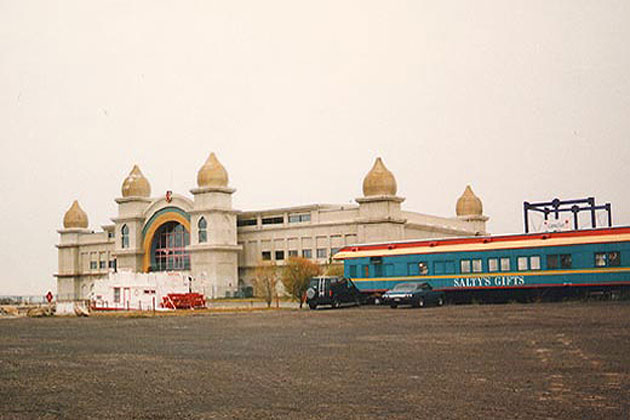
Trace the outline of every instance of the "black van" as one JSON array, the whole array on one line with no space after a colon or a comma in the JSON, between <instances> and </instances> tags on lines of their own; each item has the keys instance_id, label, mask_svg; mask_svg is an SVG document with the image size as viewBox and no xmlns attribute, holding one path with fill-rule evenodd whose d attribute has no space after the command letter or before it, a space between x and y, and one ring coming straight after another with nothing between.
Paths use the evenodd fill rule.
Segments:
<instances>
[{"instance_id":1,"label":"black van","mask_svg":"<svg viewBox=\"0 0 630 420\"><path fill-rule=\"evenodd\" d=\"M306 294L307 302L310 309L315 309L320 305L331 305L334 309L345 303L352 303L358 305L364 303L364 297L357 288L353 282L349 279L337 277L326 277L315 277L311 279Z\"/></svg>"}]
</instances>

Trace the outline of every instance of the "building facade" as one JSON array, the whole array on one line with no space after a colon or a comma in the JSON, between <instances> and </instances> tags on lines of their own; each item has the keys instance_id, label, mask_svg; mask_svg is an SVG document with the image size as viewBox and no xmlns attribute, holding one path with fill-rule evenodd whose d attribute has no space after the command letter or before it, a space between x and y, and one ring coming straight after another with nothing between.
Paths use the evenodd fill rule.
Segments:
<instances>
[{"instance_id":1,"label":"building facade","mask_svg":"<svg viewBox=\"0 0 630 420\"><path fill-rule=\"evenodd\" d=\"M146 272L177 271L190 276L193 290L209 297L231 296L240 289L251 284L256 267L263 261L272 261L281 266L292 256L300 256L325 265L337 249L350 244L413 239L480 235L486 233L486 222L481 201L468 186L456 203L456 217L437 217L401 209L404 198L397 195L396 179L378 157L363 181L363 194L354 205L328 205L318 204L254 211L240 211L232 209L232 194L236 191L229 187L227 171L212 153L198 172L197 186L190 191L192 197L167 192L164 196L152 198L150 184L138 167L134 167L122 184L121 197L114 199L118 205L118 215L100 232L89 230L87 215L75 201L65 215L58 245L59 264L57 273L58 301L92 299L94 285L114 271Z\"/></svg>"}]
</instances>

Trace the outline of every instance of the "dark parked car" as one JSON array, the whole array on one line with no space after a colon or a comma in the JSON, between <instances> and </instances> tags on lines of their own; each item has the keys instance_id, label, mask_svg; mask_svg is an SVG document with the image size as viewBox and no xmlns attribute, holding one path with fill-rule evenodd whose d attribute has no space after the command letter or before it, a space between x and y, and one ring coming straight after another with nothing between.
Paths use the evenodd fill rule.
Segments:
<instances>
[{"instance_id":1,"label":"dark parked car","mask_svg":"<svg viewBox=\"0 0 630 420\"><path fill-rule=\"evenodd\" d=\"M402 283L398 284L392 289L386 292L382 297L383 304L388 304L391 308L395 308L399 305L411 305L414 307L423 307L429 304L434 304L441 307L445 301L445 297L444 292L438 291L434 291L428 283L417 283Z\"/></svg>"},{"instance_id":2,"label":"dark parked car","mask_svg":"<svg viewBox=\"0 0 630 420\"><path fill-rule=\"evenodd\" d=\"M315 309L320 305L331 305L334 309L345 303L352 303L358 305L364 302L364 298L353 282L349 279L337 277L316 277L311 279L306 294L307 302L310 309Z\"/></svg>"}]
</instances>

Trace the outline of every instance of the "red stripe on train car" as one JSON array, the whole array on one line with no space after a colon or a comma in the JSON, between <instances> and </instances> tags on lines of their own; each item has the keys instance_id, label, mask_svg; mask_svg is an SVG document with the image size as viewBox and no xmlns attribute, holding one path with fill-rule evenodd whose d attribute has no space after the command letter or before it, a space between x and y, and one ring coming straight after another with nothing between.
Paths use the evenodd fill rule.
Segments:
<instances>
[{"instance_id":1,"label":"red stripe on train car","mask_svg":"<svg viewBox=\"0 0 630 420\"><path fill-rule=\"evenodd\" d=\"M371 250L386 250L412 248L426 246L434 246L472 244L494 242L523 241L556 238L579 237L600 236L630 233L630 227L598 229L577 231L524 234L493 236L486 236L446 239L435 239L406 242L402 242L382 243L365 245L347 246L342 248L337 252L353 252Z\"/></svg>"}]
</instances>

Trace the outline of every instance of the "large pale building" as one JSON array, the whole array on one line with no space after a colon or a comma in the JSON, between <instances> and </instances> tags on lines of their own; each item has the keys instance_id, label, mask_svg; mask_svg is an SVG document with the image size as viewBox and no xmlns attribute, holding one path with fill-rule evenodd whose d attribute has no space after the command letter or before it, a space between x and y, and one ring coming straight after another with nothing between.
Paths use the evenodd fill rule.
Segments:
<instances>
[{"instance_id":1,"label":"large pale building","mask_svg":"<svg viewBox=\"0 0 630 420\"><path fill-rule=\"evenodd\" d=\"M240 211L232 208L232 194L236 191L229 187L228 173L212 153L198 172L197 187L190 190L192 197L168 192L164 196L152 197L149 182L136 165L122 184L122 196L116 199L119 214L100 232L90 231L87 216L76 200L65 214L58 244L59 264L56 275L58 283L58 300L90 299L95 282L108 276L111 270L138 272L177 271L191 276L193 289L211 297L231 296L240 289L251 284L256 266L262 261L273 261L282 266L290 256L301 256L325 265L337 249L349 244L424 238L480 235L485 233L487 217L483 215L482 202L468 186L456 204L456 217L439 217L403 210L400 205L405 199L397 195L396 179L379 158L363 180L363 194L354 205L328 205L318 204L254 211Z\"/></svg>"}]
</instances>

